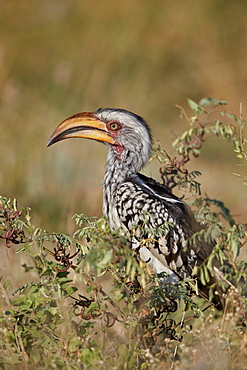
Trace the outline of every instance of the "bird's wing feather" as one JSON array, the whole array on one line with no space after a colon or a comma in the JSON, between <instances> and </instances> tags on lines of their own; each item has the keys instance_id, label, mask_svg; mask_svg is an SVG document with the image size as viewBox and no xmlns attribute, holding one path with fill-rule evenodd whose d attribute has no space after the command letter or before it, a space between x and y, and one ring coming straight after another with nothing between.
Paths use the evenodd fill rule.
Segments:
<instances>
[{"instance_id":1,"label":"bird's wing feather","mask_svg":"<svg viewBox=\"0 0 247 370\"><path fill-rule=\"evenodd\" d=\"M115 195L115 205L119 218L122 223L130 232L133 243L132 247L138 251L142 260L148 263L155 273L166 272L170 275L164 282L175 282L188 277L192 277L192 271L195 265L199 265L208 257L212 250L214 245L214 241L211 242L199 239L197 245L190 243L185 248L186 240L190 238L194 233L204 228L196 221L192 212L186 204L178 198L167 192L163 186L151 179L151 181L144 181L145 177L138 176L130 179L118 186ZM199 280L198 284L200 296L207 298L209 293L209 288L202 285ZM213 302L220 308L222 304L220 297L216 298ZM219 279L217 277L211 279L209 285L213 283L217 283ZM218 265L217 259L214 265Z\"/></svg>"},{"instance_id":2,"label":"bird's wing feather","mask_svg":"<svg viewBox=\"0 0 247 370\"><path fill-rule=\"evenodd\" d=\"M191 226L193 222L199 227L185 203L167 192L157 182L153 186L138 176L132 178L118 186L115 196L115 203L118 214L121 221L132 234L138 242L142 241L141 245L145 245L155 258L156 258L165 266L182 278L189 277L196 262L198 263L198 255L191 246L184 250L185 242L193 233ZM202 252L201 260L205 257Z\"/></svg>"}]
</instances>

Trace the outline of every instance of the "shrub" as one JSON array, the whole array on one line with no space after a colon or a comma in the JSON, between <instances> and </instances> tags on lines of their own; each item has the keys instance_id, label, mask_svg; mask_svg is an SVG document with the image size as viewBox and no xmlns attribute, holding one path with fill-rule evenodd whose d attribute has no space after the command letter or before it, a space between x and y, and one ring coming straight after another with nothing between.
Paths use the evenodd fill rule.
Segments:
<instances>
[{"instance_id":1,"label":"shrub","mask_svg":"<svg viewBox=\"0 0 247 370\"><path fill-rule=\"evenodd\" d=\"M226 103L210 99L202 99L199 104L189 100L189 105L194 114L190 119L182 108L181 113L190 126L173 144L179 158L172 158L158 142L154 144L152 159L159 160L162 180L171 191L176 187L193 194L192 206L199 221L208 226L203 233L206 238L213 235L217 242L211 255L198 269L202 283L207 283L212 272L212 260L215 255L222 261L226 258L231 262L225 272L226 279L236 282L225 294L228 305L224 312L218 312L210 302L206 302L196 296L197 287L195 279L187 279L175 285L160 286L160 277L153 275L148 266L138 259L130 246L129 236L110 231L107 221L103 218L90 218L83 214L76 214L73 218L78 230L72 236L44 231L32 224L29 207L18 210L16 199L0 198L1 220L0 232L6 248L20 247L16 251L16 260L22 252L28 256L28 262L22 264L23 274L29 275L28 282L11 293L11 280L2 275L0 281L3 300L0 320L1 350L0 362L3 369L33 368L104 369L108 367L114 369L174 368L185 369L197 364L209 368L241 368L247 359L244 349L246 324L245 319L246 301L243 297L244 285L239 283L246 280L246 263L238 260L239 251L247 242L246 224L237 224L224 202L201 195L198 171L190 171L185 167L191 158L199 156L204 142L212 136L221 137L231 142L238 157L246 161L244 130L244 121L224 111ZM229 121L239 125L238 129ZM239 176L245 183L246 177Z\"/></svg>"}]
</instances>

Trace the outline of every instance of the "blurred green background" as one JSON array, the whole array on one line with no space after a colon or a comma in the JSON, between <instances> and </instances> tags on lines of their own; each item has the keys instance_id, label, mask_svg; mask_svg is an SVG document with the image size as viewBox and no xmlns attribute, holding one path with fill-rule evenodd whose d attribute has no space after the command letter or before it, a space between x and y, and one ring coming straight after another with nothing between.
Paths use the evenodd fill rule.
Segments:
<instances>
[{"instance_id":1,"label":"blurred green background","mask_svg":"<svg viewBox=\"0 0 247 370\"><path fill-rule=\"evenodd\" d=\"M171 155L171 142L188 126L180 118L176 104L186 107L188 98L198 101L206 95L229 103L228 112L239 115L239 103L243 102L243 113L246 114L247 72L247 2L243 0L230 1L210 0L193 1L139 0L112 1L52 0L33 1L0 0L0 116L1 122L0 149L0 174L1 194L10 197L17 197L20 206L31 206L33 210L34 224L50 231L71 232L75 229L71 220L72 214L84 212L89 215L101 216L102 188L106 150L104 146L88 140L68 140L47 149L46 142L57 125L68 116L81 111L93 111L100 107L121 107L142 115L152 127L154 138L158 138ZM235 167L240 162L236 158L231 145L213 139L204 149L201 157L193 162L193 168L204 173L200 179L209 196L223 200L232 211L239 222L246 222L246 188L232 173L244 171L244 167ZM144 170L146 174L159 178L158 163L153 163Z\"/></svg>"}]
</instances>

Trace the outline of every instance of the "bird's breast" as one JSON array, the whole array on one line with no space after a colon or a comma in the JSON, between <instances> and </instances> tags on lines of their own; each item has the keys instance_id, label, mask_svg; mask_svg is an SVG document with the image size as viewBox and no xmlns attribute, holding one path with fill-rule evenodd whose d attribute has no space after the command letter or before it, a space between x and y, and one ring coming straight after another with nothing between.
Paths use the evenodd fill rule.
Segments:
<instances>
[{"instance_id":1,"label":"bird's breast","mask_svg":"<svg viewBox=\"0 0 247 370\"><path fill-rule=\"evenodd\" d=\"M109 214L106 214L107 219L108 218L111 230L114 230L119 229L123 227L123 225L121 221L115 205L112 205L109 210Z\"/></svg>"}]
</instances>

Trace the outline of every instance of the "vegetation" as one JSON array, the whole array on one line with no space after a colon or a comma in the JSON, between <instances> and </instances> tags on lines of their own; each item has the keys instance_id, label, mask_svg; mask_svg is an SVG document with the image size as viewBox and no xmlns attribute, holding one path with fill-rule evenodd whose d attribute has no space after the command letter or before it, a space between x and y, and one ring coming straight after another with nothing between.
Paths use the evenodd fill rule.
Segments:
<instances>
[{"instance_id":1,"label":"vegetation","mask_svg":"<svg viewBox=\"0 0 247 370\"><path fill-rule=\"evenodd\" d=\"M28 207L19 209L16 200L2 196L0 202L0 233L7 251L16 249L15 260L22 265L20 273L26 276L26 283L13 290L11 277L2 273L0 278L1 296L0 337L0 362L3 369L33 368L102 369L153 369L174 368L178 369L205 368L215 369L222 368L234 369L247 367L246 341L246 300L242 295L243 284L239 284L246 276L246 262L238 260L239 251L245 247L247 242L247 224L238 224L223 202L202 194L198 171L188 169L191 158L199 156L203 145L212 137L220 137L229 142L238 158L244 162L247 158L244 120L226 112L226 103L212 99L202 99L198 104L191 100L187 101L194 114L190 118L182 108L181 113L187 122L189 128L173 142L176 158L167 153L157 141L154 145L152 159L159 160L161 179L172 191L181 189L184 194L191 196L191 205L199 221L206 225L205 234L209 233L215 237L217 244L212 253L223 260L227 258L233 266L226 271L226 277L234 281L236 286L225 292L227 307L224 312L218 312L210 302L206 302L196 296L196 279L190 279L171 286L161 287L157 276L153 275L148 266L141 262L130 247L129 236L110 232L107 222L104 218L89 217L83 214L76 214L73 219L76 226L75 234L49 232L35 227ZM201 280L206 283L212 271L212 255L200 268ZM245 182L247 177L238 173L238 178ZM21 262L24 255L26 262Z\"/></svg>"}]
</instances>

